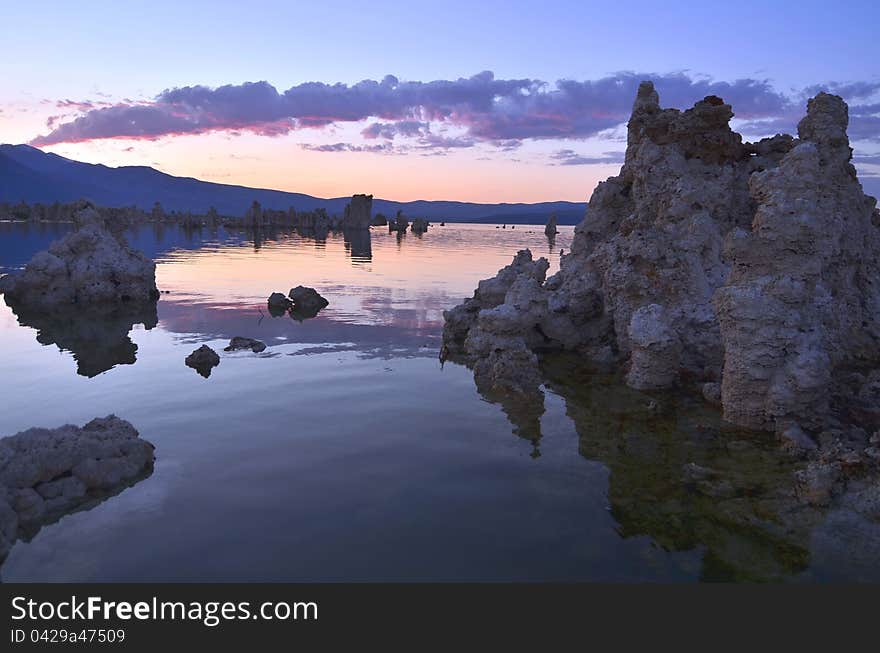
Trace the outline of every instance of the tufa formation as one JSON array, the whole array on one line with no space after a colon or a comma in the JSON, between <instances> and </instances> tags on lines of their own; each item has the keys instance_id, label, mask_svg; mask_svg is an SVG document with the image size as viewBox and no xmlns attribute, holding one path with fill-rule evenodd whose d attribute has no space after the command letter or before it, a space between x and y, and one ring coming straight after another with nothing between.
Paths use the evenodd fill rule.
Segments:
<instances>
[{"instance_id":1,"label":"tufa formation","mask_svg":"<svg viewBox=\"0 0 880 653\"><path fill-rule=\"evenodd\" d=\"M443 356L464 359L484 375L481 383L514 389L536 383L537 351L573 350L592 360L620 364L631 387L647 390L697 383L709 400L720 403L725 419L740 426L783 432L795 423L810 431L856 423L870 431L880 428L880 406L873 400L880 359L880 218L875 199L864 195L850 160L847 106L840 97L821 93L809 101L796 138L782 134L750 144L730 129L731 106L710 95L689 110L663 109L651 82L641 83L629 122L625 162L619 175L599 184L591 197L586 219L577 227L570 253L562 257L560 272L545 280L547 262L523 251L493 279L481 282L473 298L445 313Z\"/></svg>"}]
</instances>

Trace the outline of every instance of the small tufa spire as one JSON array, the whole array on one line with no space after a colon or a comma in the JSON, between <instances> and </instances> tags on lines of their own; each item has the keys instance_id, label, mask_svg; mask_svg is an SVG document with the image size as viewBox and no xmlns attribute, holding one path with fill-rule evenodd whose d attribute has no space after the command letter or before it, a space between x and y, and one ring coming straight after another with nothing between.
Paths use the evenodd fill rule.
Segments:
<instances>
[{"instance_id":1,"label":"small tufa spire","mask_svg":"<svg viewBox=\"0 0 880 653\"><path fill-rule=\"evenodd\" d=\"M636 98L633 105L633 113L640 111L647 111L652 112L660 110L659 100L659 96L654 87L653 82L646 80L641 82L638 89Z\"/></svg>"},{"instance_id":2,"label":"small tufa spire","mask_svg":"<svg viewBox=\"0 0 880 653\"><path fill-rule=\"evenodd\" d=\"M849 161L852 153L846 131L848 124L848 108L842 97L822 92L807 101L807 115L798 123L798 134L801 140L815 143L819 149L823 160L835 159Z\"/></svg>"}]
</instances>

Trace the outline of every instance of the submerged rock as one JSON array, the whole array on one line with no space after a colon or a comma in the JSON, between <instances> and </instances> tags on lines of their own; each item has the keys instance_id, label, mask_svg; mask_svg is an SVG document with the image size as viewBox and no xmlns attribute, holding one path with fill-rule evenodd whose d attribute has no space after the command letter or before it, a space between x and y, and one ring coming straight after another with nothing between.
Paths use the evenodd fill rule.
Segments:
<instances>
[{"instance_id":1,"label":"submerged rock","mask_svg":"<svg viewBox=\"0 0 880 653\"><path fill-rule=\"evenodd\" d=\"M210 376L212 369L220 364L220 357L212 348L206 345L202 345L185 358L185 364L194 369L201 375L206 378Z\"/></svg>"},{"instance_id":2,"label":"submerged rock","mask_svg":"<svg viewBox=\"0 0 880 653\"><path fill-rule=\"evenodd\" d=\"M808 462L777 449L770 438L724 424L719 413L693 394L667 395L659 405L642 392L628 387L613 366L592 364L574 352L551 352L540 358L540 379L556 401L564 402L564 412L577 432L577 440L549 438L545 447L559 455L570 445L587 460L600 462L607 471L607 502L610 516L616 521L618 534L624 538L649 537L659 551L693 551L691 572L706 580L780 580L800 574L810 565L811 533L824 520L826 508L801 497L796 473L805 469ZM484 399L499 406L510 422L515 435L526 438L532 446L531 456L536 458L544 447L541 431L542 403L483 386L482 377L475 374L476 387Z\"/></svg>"},{"instance_id":3,"label":"submerged rock","mask_svg":"<svg viewBox=\"0 0 880 653\"><path fill-rule=\"evenodd\" d=\"M701 385L700 390L705 401L714 406L721 407L721 387L720 383L714 382L706 382Z\"/></svg>"},{"instance_id":4,"label":"submerged rock","mask_svg":"<svg viewBox=\"0 0 880 653\"><path fill-rule=\"evenodd\" d=\"M250 350L256 353L260 353L266 349L266 345L262 341L247 337L235 336L231 340L229 345L223 350L226 351Z\"/></svg>"},{"instance_id":5,"label":"submerged rock","mask_svg":"<svg viewBox=\"0 0 880 653\"><path fill-rule=\"evenodd\" d=\"M816 450L818 445L796 424L791 424L781 430L778 436L782 444L782 447L792 453L799 454Z\"/></svg>"},{"instance_id":6,"label":"submerged rock","mask_svg":"<svg viewBox=\"0 0 880 653\"><path fill-rule=\"evenodd\" d=\"M599 184L590 199L587 217L577 228L570 253L561 258L561 270L548 279L506 268L493 280L481 282L475 296L445 313L444 353L464 356L472 363L526 345L530 351L571 350L591 360L617 361L633 388L665 388L682 381L720 384L720 400L726 420L748 428L776 430L793 421L813 430L841 415L862 416L870 429L870 403L837 380L849 367L880 368L880 228L873 221L876 200L864 195L853 168L846 134L847 107L839 97L821 93L810 101L797 138L780 135L751 144L730 129L731 107L712 95L688 110L662 109L651 82L640 85L629 124L625 162L619 175Z\"/></svg>"},{"instance_id":7,"label":"submerged rock","mask_svg":"<svg viewBox=\"0 0 880 653\"><path fill-rule=\"evenodd\" d=\"M64 514L90 504L124 488L151 472L154 459L154 446L142 439L131 424L115 415L93 420L81 428L69 424L55 429L32 428L0 440L0 562L18 538L30 539L43 525L54 521Z\"/></svg>"},{"instance_id":8,"label":"submerged rock","mask_svg":"<svg viewBox=\"0 0 880 653\"><path fill-rule=\"evenodd\" d=\"M159 296L155 279L155 263L140 252L130 248L119 231L113 230L116 225L108 224L91 203L82 201L74 214L75 230L52 244L47 251L38 252L22 271L12 273L0 278L0 292L5 293L9 305L26 305L35 309L53 310L60 306L74 304L81 306L93 304L128 302L155 302Z\"/></svg>"}]
</instances>

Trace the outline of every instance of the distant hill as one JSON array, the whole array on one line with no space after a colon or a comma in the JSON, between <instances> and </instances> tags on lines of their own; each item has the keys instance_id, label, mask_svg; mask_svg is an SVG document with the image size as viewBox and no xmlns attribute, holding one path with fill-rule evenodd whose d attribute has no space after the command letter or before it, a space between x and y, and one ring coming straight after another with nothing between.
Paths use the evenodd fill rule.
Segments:
<instances>
[{"instance_id":1,"label":"distant hill","mask_svg":"<svg viewBox=\"0 0 880 653\"><path fill-rule=\"evenodd\" d=\"M192 178L172 176L146 166L111 167L75 161L25 145L0 145L0 201L36 203L68 202L84 197L104 206L136 206L149 210L157 200L166 211L177 210L204 213L213 205L221 215L242 216L255 199L265 208L311 210L322 207L332 214L341 214L350 197L319 198L304 194L207 182ZM401 209L406 215L453 222L507 222L519 224L544 224L551 213L557 213L559 224L575 224L582 219L587 204L561 201L530 204L518 203L485 204L449 201L428 201L398 202L376 198L373 203L373 212L391 216ZM369 189L353 189L353 192L369 192Z\"/></svg>"}]
</instances>

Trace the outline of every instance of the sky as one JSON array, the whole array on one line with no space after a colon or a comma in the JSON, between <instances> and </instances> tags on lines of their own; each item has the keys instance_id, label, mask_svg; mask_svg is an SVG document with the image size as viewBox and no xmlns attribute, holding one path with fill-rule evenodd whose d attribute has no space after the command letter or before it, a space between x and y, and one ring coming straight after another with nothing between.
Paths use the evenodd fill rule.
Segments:
<instances>
[{"instance_id":1,"label":"sky","mask_svg":"<svg viewBox=\"0 0 880 653\"><path fill-rule=\"evenodd\" d=\"M651 2L632 0L625 3L575 1L365 2L326 0L319 2L109 2L86 0L79 2L4 2L0 8L0 81L0 142L30 144L73 159L110 165L147 165L175 175L331 197L366 192L391 200L440 199L489 202L586 201L597 182L618 172L625 143L625 124L639 80L653 79L663 105L685 109L707 94L718 94L734 106L734 126L749 140L795 129L808 97L823 89L839 93L850 103L850 134L860 178L868 191L880 195L880 3L873 1Z\"/></svg>"}]
</instances>

